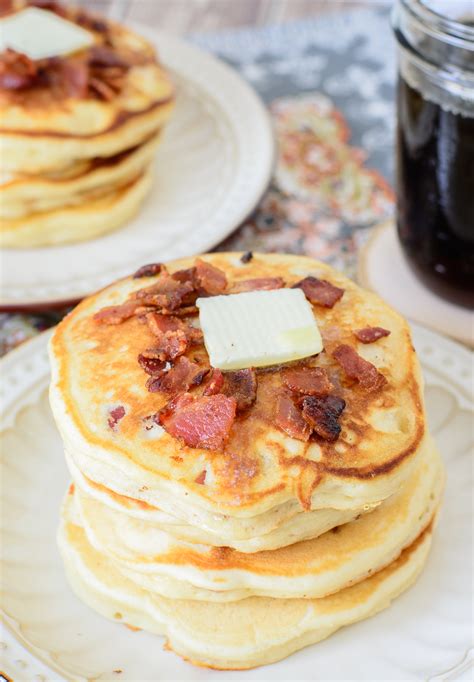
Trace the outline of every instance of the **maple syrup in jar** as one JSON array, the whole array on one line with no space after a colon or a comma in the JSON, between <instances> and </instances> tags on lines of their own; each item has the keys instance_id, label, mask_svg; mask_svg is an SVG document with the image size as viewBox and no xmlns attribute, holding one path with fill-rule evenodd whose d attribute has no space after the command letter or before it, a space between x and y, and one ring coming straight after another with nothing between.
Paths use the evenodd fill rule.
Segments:
<instances>
[{"instance_id":1,"label":"maple syrup in jar","mask_svg":"<svg viewBox=\"0 0 474 682\"><path fill-rule=\"evenodd\" d=\"M418 278L439 295L460 305L474 309L474 3L470 0L399 0L394 11L393 22L399 48L399 68L397 106L397 224L399 238L407 261Z\"/></svg>"}]
</instances>

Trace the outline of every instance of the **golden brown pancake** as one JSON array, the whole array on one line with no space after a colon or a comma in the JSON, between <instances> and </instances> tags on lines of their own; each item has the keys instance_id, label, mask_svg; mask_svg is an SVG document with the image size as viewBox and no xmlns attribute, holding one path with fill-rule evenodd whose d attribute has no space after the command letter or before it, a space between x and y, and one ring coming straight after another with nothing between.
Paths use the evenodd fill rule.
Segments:
<instances>
[{"instance_id":1,"label":"golden brown pancake","mask_svg":"<svg viewBox=\"0 0 474 682\"><path fill-rule=\"evenodd\" d=\"M238 280L281 277L289 288L308 276L324 280L344 291L342 297L331 307L314 304L313 311L324 340L324 352L303 362L304 367L319 367L329 372L335 394L347 404L340 418L340 436L332 442L316 436L305 442L290 436L276 424L276 398L282 389L282 367L257 372L257 400L249 409L237 415L225 444L221 448L190 447L156 425L153 417L171 401L167 393L147 391L147 377L137 357L154 344L156 337L140 315L134 315L117 325L100 323L93 315L107 306L123 304L132 293L158 282L160 277L127 278L84 300L57 328L50 347L52 368L51 405L69 457L85 477L121 495L140 500L192 524L217 531L224 537L253 536L268 532L304 509L353 509L383 500L394 494L413 471L425 443L425 421L420 370L407 323L374 294L366 292L328 266L308 258L286 255L254 255L250 262L242 262L242 254L219 253L203 256L204 261L222 269L227 278L229 292ZM351 379L333 354L342 346L349 347L373 366L376 378L383 375L381 384L366 390L359 380ZM371 343L360 343L354 332L367 327L381 327L391 333ZM204 346L195 344L186 351L186 358L206 371L209 362ZM195 258L170 263L169 273L195 266ZM121 417L117 423L112 417L118 408Z\"/></svg>"}]
</instances>

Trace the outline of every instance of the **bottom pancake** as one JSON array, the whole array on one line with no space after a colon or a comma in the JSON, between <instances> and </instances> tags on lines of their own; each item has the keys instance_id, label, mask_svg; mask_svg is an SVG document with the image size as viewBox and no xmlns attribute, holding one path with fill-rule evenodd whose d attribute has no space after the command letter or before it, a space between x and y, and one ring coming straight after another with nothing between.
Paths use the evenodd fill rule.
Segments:
<instances>
[{"instance_id":1,"label":"bottom pancake","mask_svg":"<svg viewBox=\"0 0 474 682\"><path fill-rule=\"evenodd\" d=\"M168 599L145 591L120 573L110 561L89 544L72 505L72 495L68 495L63 510L63 517L59 535L59 545L70 584L78 597L92 608L112 620L120 620L132 626L167 636L167 647L194 664L222 669L245 669L277 661L304 647L322 640L343 626L370 617L388 606L396 597L413 584L424 567L431 544L433 519L412 544L390 565L368 578L333 595L318 599L278 599L262 597L253 597L236 602L215 603Z\"/></svg>"},{"instance_id":2,"label":"bottom pancake","mask_svg":"<svg viewBox=\"0 0 474 682\"><path fill-rule=\"evenodd\" d=\"M149 191L152 183L152 170L148 169L129 184L104 196L81 205L53 211L33 214L27 217L13 220L2 220L0 235L0 246L10 248L28 248L82 241L96 237L121 226L135 215Z\"/></svg>"}]
</instances>

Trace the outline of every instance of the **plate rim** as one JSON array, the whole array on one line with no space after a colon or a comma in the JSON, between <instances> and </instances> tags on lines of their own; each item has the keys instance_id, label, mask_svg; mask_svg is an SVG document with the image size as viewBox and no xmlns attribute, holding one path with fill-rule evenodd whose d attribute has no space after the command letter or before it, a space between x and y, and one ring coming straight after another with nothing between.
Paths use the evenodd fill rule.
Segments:
<instances>
[{"instance_id":1,"label":"plate rim","mask_svg":"<svg viewBox=\"0 0 474 682\"><path fill-rule=\"evenodd\" d=\"M232 221L228 220L224 230L221 226L218 236L211 235L200 241L197 252L203 253L218 245L244 222L261 200L271 181L276 163L277 149L273 125L269 111L261 97L236 69L214 54L182 38L142 24L138 22L130 22L130 27L148 39L155 47L162 63L172 72L201 91L204 95L206 100L213 99L224 116L228 119L228 111L223 105L223 98L216 98L212 93L213 78L204 80L199 76L193 77L193 68L176 67L176 63L171 55L185 55L189 63L195 63L194 60L205 66L206 75L210 70L217 77L224 78L229 81L234 92L238 89L252 115L248 117L259 136L260 152L255 158L256 162L254 172L255 179L250 192L247 188L245 198L233 212ZM15 297L8 293L14 291L15 287L6 283L1 272L2 261L8 259L9 252L18 252L21 258L22 249L0 249L0 312L13 312L20 309L37 311L50 307L58 307L82 300L86 296L101 288L92 284L89 291L85 292L71 289L68 293L46 298L30 296ZM56 249L54 246L26 250L47 259L49 249ZM132 259L119 267L122 277L129 264L131 272L135 264ZM233 130L239 133L235 138L238 143L240 133L247 135L243 125L239 128L232 126ZM163 51L169 54L162 58ZM35 289L33 283L30 288Z\"/></svg>"}]
</instances>

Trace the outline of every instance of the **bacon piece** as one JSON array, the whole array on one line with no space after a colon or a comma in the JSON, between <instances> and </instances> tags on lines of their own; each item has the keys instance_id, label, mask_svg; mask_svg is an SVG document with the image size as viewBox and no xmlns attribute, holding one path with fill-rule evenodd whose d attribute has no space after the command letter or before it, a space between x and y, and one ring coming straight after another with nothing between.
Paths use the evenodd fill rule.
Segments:
<instances>
[{"instance_id":1,"label":"bacon piece","mask_svg":"<svg viewBox=\"0 0 474 682\"><path fill-rule=\"evenodd\" d=\"M151 377L147 382L147 387L150 392L163 392L172 395L177 393L186 391L192 386L199 385L209 371L207 368L203 369L197 364L188 360L186 356L180 356L176 363L167 371Z\"/></svg>"},{"instance_id":2,"label":"bacon piece","mask_svg":"<svg viewBox=\"0 0 474 682\"><path fill-rule=\"evenodd\" d=\"M344 295L344 290L333 285L329 282L325 280L321 280L312 276L308 276L296 284L293 288L301 288L303 291L307 299L313 304L320 305L331 309L335 304Z\"/></svg>"},{"instance_id":3,"label":"bacon piece","mask_svg":"<svg viewBox=\"0 0 474 682\"><path fill-rule=\"evenodd\" d=\"M237 293L261 290L272 290L282 288L284 285L284 280L280 277L269 277L265 278L256 278L238 281L233 284L230 293Z\"/></svg>"},{"instance_id":4,"label":"bacon piece","mask_svg":"<svg viewBox=\"0 0 474 682\"><path fill-rule=\"evenodd\" d=\"M292 367L282 370L282 380L285 386L295 392L307 395L316 395L321 396L329 394L333 387L327 372L324 368L316 367Z\"/></svg>"},{"instance_id":5,"label":"bacon piece","mask_svg":"<svg viewBox=\"0 0 474 682\"><path fill-rule=\"evenodd\" d=\"M132 294L132 299L140 299L143 305L148 305L170 310L174 310L179 308L189 294L193 292L193 285L188 282L181 283L172 278L166 271L162 271L154 284L139 290ZM195 302L186 300L186 303Z\"/></svg>"},{"instance_id":6,"label":"bacon piece","mask_svg":"<svg viewBox=\"0 0 474 682\"><path fill-rule=\"evenodd\" d=\"M359 341L365 344L371 343L383 337L390 335L390 331L380 327L370 327L370 326L355 331L355 335Z\"/></svg>"},{"instance_id":7,"label":"bacon piece","mask_svg":"<svg viewBox=\"0 0 474 682\"><path fill-rule=\"evenodd\" d=\"M325 440L330 441L334 441L338 439L341 431L341 427L338 420L345 408L346 404L342 398L332 395L328 395L323 397L310 396L303 398L303 417L319 436Z\"/></svg>"},{"instance_id":8,"label":"bacon piece","mask_svg":"<svg viewBox=\"0 0 474 682\"><path fill-rule=\"evenodd\" d=\"M189 282L195 285L196 267L192 267L187 269L183 269L175 272L171 275L172 278L182 283L185 282Z\"/></svg>"},{"instance_id":9,"label":"bacon piece","mask_svg":"<svg viewBox=\"0 0 474 682\"><path fill-rule=\"evenodd\" d=\"M363 389L370 390L375 390L381 388L386 382L385 376L379 372L373 364L365 360L356 352L354 348L346 344L342 344L337 347L332 354L343 369L348 378L356 380Z\"/></svg>"},{"instance_id":10,"label":"bacon piece","mask_svg":"<svg viewBox=\"0 0 474 682\"><path fill-rule=\"evenodd\" d=\"M213 395L221 392L224 384L224 376L220 369L213 368L206 383L203 393L205 395Z\"/></svg>"},{"instance_id":11,"label":"bacon piece","mask_svg":"<svg viewBox=\"0 0 474 682\"><path fill-rule=\"evenodd\" d=\"M154 335L160 338L164 335L168 335L173 333L180 332L185 338L188 343L197 343L202 340L203 334L201 329L187 324L177 317L169 314L167 315L151 312L146 315L146 319L150 329Z\"/></svg>"},{"instance_id":12,"label":"bacon piece","mask_svg":"<svg viewBox=\"0 0 474 682\"><path fill-rule=\"evenodd\" d=\"M161 263L151 263L153 264L148 264L141 267L133 274L133 279L155 276L161 273L165 266Z\"/></svg>"},{"instance_id":13,"label":"bacon piece","mask_svg":"<svg viewBox=\"0 0 474 682\"><path fill-rule=\"evenodd\" d=\"M301 410L295 404L292 398L287 394L282 394L278 397L276 417L275 421L277 426L293 438L307 442L311 434L311 427L303 417Z\"/></svg>"},{"instance_id":14,"label":"bacon piece","mask_svg":"<svg viewBox=\"0 0 474 682\"><path fill-rule=\"evenodd\" d=\"M221 391L224 395L230 396L235 398L237 405L237 411L242 411L250 407L256 401L257 387L257 379L255 370L250 368L233 371L228 371L223 374L223 385Z\"/></svg>"},{"instance_id":15,"label":"bacon piece","mask_svg":"<svg viewBox=\"0 0 474 682\"><path fill-rule=\"evenodd\" d=\"M90 65L96 67L118 67L122 69L126 69L130 66L126 60L113 49L104 45L93 45L89 51L89 58L88 60Z\"/></svg>"},{"instance_id":16,"label":"bacon piece","mask_svg":"<svg viewBox=\"0 0 474 682\"><path fill-rule=\"evenodd\" d=\"M196 259L195 266L195 277L197 288L201 289L205 294L213 296L223 293L227 285L227 278L223 271L212 265L200 259Z\"/></svg>"},{"instance_id":17,"label":"bacon piece","mask_svg":"<svg viewBox=\"0 0 474 682\"><path fill-rule=\"evenodd\" d=\"M162 372L166 366L166 362L161 359L161 354L158 350L158 354L154 349L149 349L138 355L138 361L140 365L145 372L150 375L155 375Z\"/></svg>"},{"instance_id":18,"label":"bacon piece","mask_svg":"<svg viewBox=\"0 0 474 682\"><path fill-rule=\"evenodd\" d=\"M133 316L136 312L138 308L142 306L142 301L127 301L120 305L105 307L94 314L93 319L100 323L111 325L119 324Z\"/></svg>"},{"instance_id":19,"label":"bacon piece","mask_svg":"<svg viewBox=\"0 0 474 682\"><path fill-rule=\"evenodd\" d=\"M247 251L249 252L245 252L241 257L240 260L243 264L247 264L252 260L253 256L253 255L252 251Z\"/></svg>"},{"instance_id":20,"label":"bacon piece","mask_svg":"<svg viewBox=\"0 0 474 682\"><path fill-rule=\"evenodd\" d=\"M193 448L218 449L222 448L228 438L236 413L236 402L234 398L220 394L209 396L196 397L187 393L178 396L157 413L155 418L162 427L172 436L176 438L186 445Z\"/></svg>"},{"instance_id":21,"label":"bacon piece","mask_svg":"<svg viewBox=\"0 0 474 682\"><path fill-rule=\"evenodd\" d=\"M85 98L88 93L89 69L85 61L81 59L70 59L66 60L62 60L59 64L60 78L65 84L69 96L77 98Z\"/></svg>"},{"instance_id":22,"label":"bacon piece","mask_svg":"<svg viewBox=\"0 0 474 682\"><path fill-rule=\"evenodd\" d=\"M206 470L202 470L199 475L195 478L195 482L198 484L203 485L205 484L206 476Z\"/></svg>"},{"instance_id":23,"label":"bacon piece","mask_svg":"<svg viewBox=\"0 0 474 682\"><path fill-rule=\"evenodd\" d=\"M34 61L30 59L25 55L8 48L0 54L0 88L7 90L20 90L29 88L34 84L38 76L38 68Z\"/></svg>"},{"instance_id":24,"label":"bacon piece","mask_svg":"<svg viewBox=\"0 0 474 682\"><path fill-rule=\"evenodd\" d=\"M115 431L117 427L118 423L126 414L125 409L122 405L120 405L109 411L109 416L107 421L109 428Z\"/></svg>"}]
</instances>

